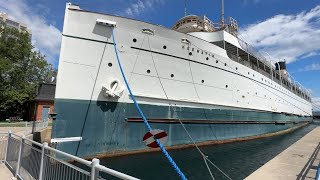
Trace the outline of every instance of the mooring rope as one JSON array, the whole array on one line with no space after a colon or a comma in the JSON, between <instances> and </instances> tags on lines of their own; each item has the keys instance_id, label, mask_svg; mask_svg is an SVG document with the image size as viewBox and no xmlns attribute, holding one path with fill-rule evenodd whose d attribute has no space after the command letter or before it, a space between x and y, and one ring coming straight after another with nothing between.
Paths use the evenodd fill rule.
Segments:
<instances>
[{"instance_id":1,"label":"mooring rope","mask_svg":"<svg viewBox=\"0 0 320 180\"><path fill-rule=\"evenodd\" d=\"M122 67L119 56L118 55L115 38L114 33L114 27L112 30L112 37L113 41L114 49L119 67L123 78L130 95L139 113L143 120L149 131L152 131L152 128L148 122L144 114L140 108L132 92L123 70ZM162 152L163 152L167 159L171 164L172 166L179 175L182 180L187 180L187 179L183 173L166 150L165 148L158 139L155 138L155 140L160 148Z\"/></svg>"},{"instance_id":2,"label":"mooring rope","mask_svg":"<svg viewBox=\"0 0 320 180\"><path fill-rule=\"evenodd\" d=\"M176 119L178 119L185 132L186 132L188 136L198 151L202 157L209 173L212 179L212 180L216 180L215 179L207 162L207 161L211 164L219 171L230 180L231 180L231 178L219 168L211 161L208 158L200 149L197 145L196 143L182 122L179 117ZM172 106L169 99L167 94L162 83L153 57L152 52L151 52L151 56L153 64L155 68L155 71L159 80L161 87L165 95L167 100L168 100L169 106L174 112L176 112L174 108ZM148 36L148 42L149 50L151 51L150 40ZM192 77L193 85L194 83L193 76L191 72ZM189 62L190 71L192 71L190 64ZM195 85L194 87L196 92L197 92ZM197 94L197 95L200 100L198 93ZM217 139L216 135L213 133L216 138ZM176 115L178 116L178 114ZM205 114L205 111L204 112Z\"/></svg>"}]
</instances>

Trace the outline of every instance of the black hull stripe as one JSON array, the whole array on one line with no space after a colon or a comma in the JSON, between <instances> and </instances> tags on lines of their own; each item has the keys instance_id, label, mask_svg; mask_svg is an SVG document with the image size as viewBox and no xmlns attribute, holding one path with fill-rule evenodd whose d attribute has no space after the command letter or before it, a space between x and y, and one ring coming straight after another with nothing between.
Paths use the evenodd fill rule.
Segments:
<instances>
[{"instance_id":1,"label":"black hull stripe","mask_svg":"<svg viewBox=\"0 0 320 180\"><path fill-rule=\"evenodd\" d=\"M214 120L181 120L182 123L185 124L296 124L309 122L311 121L232 121ZM180 124L180 122L178 119L148 119L148 122L151 123L156 123L175 124ZM143 123L143 120L140 118L129 118L128 117L127 122L134 123Z\"/></svg>"}]
</instances>

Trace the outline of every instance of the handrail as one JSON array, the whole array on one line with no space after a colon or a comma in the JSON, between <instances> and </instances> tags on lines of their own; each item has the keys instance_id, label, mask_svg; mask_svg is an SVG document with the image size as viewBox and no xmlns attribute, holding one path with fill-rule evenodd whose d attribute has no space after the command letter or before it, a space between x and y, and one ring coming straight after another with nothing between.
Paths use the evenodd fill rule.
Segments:
<instances>
[{"instance_id":1,"label":"handrail","mask_svg":"<svg viewBox=\"0 0 320 180\"><path fill-rule=\"evenodd\" d=\"M61 167L57 168L53 165L46 167L49 164L45 163L44 158L50 158L55 161L61 163L65 169L72 168L76 172L87 176L92 180L96 180L99 175L99 171L125 180L139 180L136 178L131 176L114 170L106 167L99 164L99 160L94 158L92 161L89 161L56 149L49 147L47 143L42 144L34 141L23 136L9 132L0 132L0 135L7 135L7 142L5 148L0 148L5 150L4 159L0 159L4 161L13 172L15 175L15 177L21 177L24 175L21 175L19 169L23 168L21 162L23 162L26 155L22 155L25 153L25 150L22 151L25 145L29 148L30 153L40 153L40 156L35 157L41 157L41 159L33 159L41 162L40 167L30 167L33 168L30 172L25 168L26 172L34 175L35 172L40 174L38 176L40 180L45 179L46 168L55 168L53 171L62 176L64 172ZM84 165L91 168L91 171L88 172L76 166L69 163L63 159L57 157L60 156L66 157L68 160L75 161ZM11 147L14 148L17 146L13 146L12 143L20 143L20 149L17 157L10 152L16 152L11 149ZM15 158L17 162L16 164L12 164L12 158ZM40 149L32 146L33 145L37 145ZM17 140L19 141L12 141L12 138ZM11 160L9 161L8 156L10 155ZM26 144L26 141L30 143ZM9 140L11 142L9 145ZM55 153L54 155L51 153Z\"/></svg>"}]
</instances>

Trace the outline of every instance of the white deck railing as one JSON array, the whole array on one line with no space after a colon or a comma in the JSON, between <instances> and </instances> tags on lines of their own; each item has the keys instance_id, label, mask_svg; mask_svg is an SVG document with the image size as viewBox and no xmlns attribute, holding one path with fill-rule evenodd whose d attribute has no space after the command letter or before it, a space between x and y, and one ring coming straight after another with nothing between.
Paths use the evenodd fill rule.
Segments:
<instances>
[{"instance_id":1,"label":"white deck railing","mask_svg":"<svg viewBox=\"0 0 320 180\"><path fill-rule=\"evenodd\" d=\"M13 172L15 177L20 179L43 180L55 179L72 180L90 180L103 179L103 175L109 175L126 180L138 180L136 178L100 165L98 159L94 159L91 161L86 160L61 151L49 147L47 143L42 144L12 133L11 132L5 133L0 133L0 162L6 164L9 169Z\"/></svg>"}]
</instances>

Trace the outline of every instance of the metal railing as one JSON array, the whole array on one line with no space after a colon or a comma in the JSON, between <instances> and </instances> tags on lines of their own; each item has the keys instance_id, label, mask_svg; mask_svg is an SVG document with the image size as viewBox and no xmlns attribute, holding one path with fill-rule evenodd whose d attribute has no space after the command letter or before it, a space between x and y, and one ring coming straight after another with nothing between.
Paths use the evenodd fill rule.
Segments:
<instances>
[{"instance_id":1,"label":"metal railing","mask_svg":"<svg viewBox=\"0 0 320 180\"><path fill-rule=\"evenodd\" d=\"M0 133L0 162L5 163L11 170L16 178L32 180L53 180L57 179L62 180L90 180L105 179L101 176L106 175L111 176L126 180L138 180L136 178L108 168L99 164L99 159L94 159L91 161L86 160L61 151L49 147L47 143L39 143L18 135L14 134L9 131L8 133Z\"/></svg>"}]
</instances>

